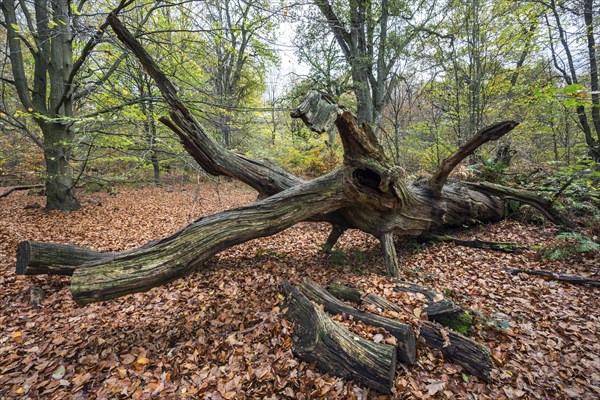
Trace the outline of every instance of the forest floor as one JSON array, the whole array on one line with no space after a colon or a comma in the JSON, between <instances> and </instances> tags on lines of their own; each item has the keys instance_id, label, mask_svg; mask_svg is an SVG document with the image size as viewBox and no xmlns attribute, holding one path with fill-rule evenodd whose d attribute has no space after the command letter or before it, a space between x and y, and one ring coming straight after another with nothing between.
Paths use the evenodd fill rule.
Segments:
<instances>
[{"instance_id":1,"label":"forest floor","mask_svg":"<svg viewBox=\"0 0 600 400\"><path fill-rule=\"evenodd\" d=\"M17 192L0 200L0 398L86 399L127 398L287 398L306 399L323 398L358 399L379 398L375 392L336 377L319 373L314 366L298 361L291 352L291 325L284 319L279 284L284 278L298 285L306 277L325 284L336 278L372 293L389 295L394 284L381 275L384 269L377 242L361 232L346 232L332 257L319 251L329 232L326 224L301 224L272 237L254 240L230 249L212 258L200 272L162 287L110 301L78 308L70 296L67 277L50 276L26 277L14 275L16 244L25 239L75 244L105 251L125 250L168 235L198 217L253 201L256 194L237 183L207 183L157 188L118 188L116 194L100 193L81 194L82 210L64 214L23 207L36 201L43 205L44 198ZM472 338L490 347L496 366L493 383L487 385L421 344L418 348L418 359L413 367L398 366L393 398L509 399L516 398L600 398L600 289L560 283L522 274L512 276L504 267L550 270L592 277L599 273L600 255L575 256L561 261L540 261L533 250L515 255L442 244L424 245L397 243L406 280L428 285L477 312ZM462 237L545 246L554 240L555 229L506 221L456 233ZM45 294L39 309L30 304L31 287L41 288ZM413 301L402 305L413 318L425 318Z\"/></svg>"}]
</instances>

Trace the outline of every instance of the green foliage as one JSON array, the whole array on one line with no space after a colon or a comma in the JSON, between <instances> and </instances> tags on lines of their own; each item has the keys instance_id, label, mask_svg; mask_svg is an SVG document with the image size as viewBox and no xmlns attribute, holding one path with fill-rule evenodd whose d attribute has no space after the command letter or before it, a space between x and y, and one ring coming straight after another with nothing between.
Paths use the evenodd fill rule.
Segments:
<instances>
[{"instance_id":1,"label":"green foliage","mask_svg":"<svg viewBox=\"0 0 600 400\"><path fill-rule=\"evenodd\" d=\"M471 334L471 329L473 322L474 318L472 314L468 312L463 312L452 318L440 318L437 322L457 332L467 336Z\"/></svg>"},{"instance_id":2,"label":"green foliage","mask_svg":"<svg viewBox=\"0 0 600 400\"><path fill-rule=\"evenodd\" d=\"M492 158L485 158L482 163L473 165L466 169L474 172L479 179L490 182L495 183L499 183L503 182L505 173L508 167L509 166L501 162L497 162Z\"/></svg>"},{"instance_id":3,"label":"green foliage","mask_svg":"<svg viewBox=\"0 0 600 400\"><path fill-rule=\"evenodd\" d=\"M562 232L555 237L562 242L540 249L540 254L542 258L550 260L556 260L568 257L577 254L585 253L600 250L600 244L596 242L593 238L581 234L577 232Z\"/></svg>"}]
</instances>

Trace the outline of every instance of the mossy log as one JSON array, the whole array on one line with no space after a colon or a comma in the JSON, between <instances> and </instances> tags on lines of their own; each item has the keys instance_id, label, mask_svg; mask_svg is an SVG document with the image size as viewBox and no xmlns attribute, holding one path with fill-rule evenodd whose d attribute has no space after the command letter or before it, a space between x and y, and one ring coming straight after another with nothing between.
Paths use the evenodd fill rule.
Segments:
<instances>
[{"instance_id":1,"label":"mossy log","mask_svg":"<svg viewBox=\"0 0 600 400\"><path fill-rule=\"evenodd\" d=\"M427 321L423 321L418 334L424 339L427 346L441 351L444 357L460 365L469 373L480 378L486 382L490 382L491 378L492 362L489 350L485 347L455 331L446 329L439 324ZM373 305L380 309L393 311L399 314L405 312L400 306L380 296L373 294L365 294L357 289L336 283L328 286L328 290L335 296L341 298L349 298L348 293L352 293L352 298L356 299L356 295L361 301L361 303ZM431 291L422 287L422 292L429 292Z\"/></svg>"},{"instance_id":2,"label":"mossy log","mask_svg":"<svg viewBox=\"0 0 600 400\"><path fill-rule=\"evenodd\" d=\"M414 332L411 326L400 322L371 313L361 311L339 300L315 282L311 280L307 280L299 287L303 294L316 303L323 305L325 311L331 314L343 314L355 320L372 326L384 328L386 330L397 339L398 356L398 360L408 365L414 364L416 358L416 349Z\"/></svg>"},{"instance_id":3,"label":"mossy log","mask_svg":"<svg viewBox=\"0 0 600 400\"><path fill-rule=\"evenodd\" d=\"M377 343L361 338L333 320L296 288L291 287L286 281L282 285L287 296L287 307L286 318L294 323L293 340L293 351L302 360L309 363L315 363L320 370L349 379L356 381L385 394L390 394L393 383L397 359L395 346Z\"/></svg>"}]
</instances>

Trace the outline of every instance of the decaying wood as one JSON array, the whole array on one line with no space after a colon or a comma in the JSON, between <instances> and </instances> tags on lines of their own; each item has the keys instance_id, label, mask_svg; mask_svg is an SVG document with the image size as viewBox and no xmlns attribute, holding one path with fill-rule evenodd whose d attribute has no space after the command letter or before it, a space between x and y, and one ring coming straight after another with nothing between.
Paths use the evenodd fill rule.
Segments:
<instances>
[{"instance_id":1,"label":"decaying wood","mask_svg":"<svg viewBox=\"0 0 600 400\"><path fill-rule=\"evenodd\" d=\"M284 282L282 285L287 296L287 307L286 318L294 323L293 340L293 351L301 359L309 363L315 362L322 371L357 381L382 393L389 394L393 384L397 358L395 346L376 343L359 337L340 324L334 321L322 311L299 290Z\"/></svg>"},{"instance_id":2,"label":"decaying wood","mask_svg":"<svg viewBox=\"0 0 600 400\"><path fill-rule=\"evenodd\" d=\"M170 109L170 118L161 117L162 121L178 135L185 148L207 173L234 177L256 189L261 200L255 203L200 219L182 230L149 246L122 253L96 256L76 267L70 260L64 264L74 270L70 288L78 304L109 299L135 292L144 291L195 271L213 254L231 246L258 237L274 234L300 221L327 221L337 227L329 243L334 242L344 229L353 228L369 233L381 240L389 275L399 275L392 236L417 236L435 229L458 226L476 221L497 221L504 215L504 204L501 198L490 192L489 187L469 186L459 182L446 183L438 193L432 194L431 188L405 182L400 168L387 157L369 126L359 124L350 112L342 110L320 92L311 92L295 113L316 130L323 129L332 120L340 135L344 150L344 162L342 167L318 179L307 182L285 171L269 161L252 159L224 149L208 135L179 98L175 87L141 45L115 16L111 15L108 20L118 37L137 57L147 73L154 79ZM47 252L57 252L57 257L41 257L25 253L36 250L35 246L24 246L18 271L60 272L56 258L63 259L61 246L48 244ZM507 129L514 123L508 122L498 129ZM26 260L37 262L29 269Z\"/></svg>"},{"instance_id":3,"label":"decaying wood","mask_svg":"<svg viewBox=\"0 0 600 400\"><path fill-rule=\"evenodd\" d=\"M456 332L443 327L440 324L424 321L420 329L420 335L429 347L435 348L441 351L444 357L462 366L468 372L486 382L491 382L492 380L490 373L493 367L491 356L488 348Z\"/></svg>"},{"instance_id":4,"label":"decaying wood","mask_svg":"<svg viewBox=\"0 0 600 400\"><path fill-rule=\"evenodd\" d=\"M371 313L361 311L339 300L315 282L307 279L300 287L301 292L314 302L323 305L325 311L331 314L343 314L350 317L355 320L372 326L384 328L397 339L398 360L408 365L412 365L416 359L416 350L414 333L412 329L409 325Z\"/></svg>"},{"instance_id":5,"label":"decaying wood","mask_svg":"<svg viewBox=\"0 0 600 400\"><path fill-rule=\"evenodd\" d=\"M478 377L487 382L491 381L492 362L489 350L471 339L456 332L448 329L439 324L427 321L423 321L419 330L419 335L424 339L427 346L441 351L444 357L460 365L471 374ZM389 310L400 314L404 312L402 308L396 304L380 296L371 293L365 294L357 289L339 284L332 284L327 289L335 296L341 298L347 298L350 292L355 300L357 295L362 303L372 305L383 310ZM432 293L429 289L422 288L418 292L416 289L417 285L411 284L415 293Z\"/></svg>"},{"instance_id":6,"label":"decaying wood","mask_svg":"<svg viewBox=\"0 0 600 400\"><path fill-rule=\"evenodd\" d=\"M338 299L351 302L357 304L362 304L362 299L363 293L359 290L355 288L348 286L342 284L336 281L330 283L327 287L327 291L334 295Z\"/></svg>"},{"instance_id":7,"label":"decaying wood","mask_svg":"<svg viewBox=\"0 0 600 400\"><path fill-rule=\"evenodd\" d=\"M56 244L33 241L24 241L19 244L17 250L16 273L20 275L27 275L50 274L71 276L76 268L88 262L114 258L116 253L103 252L98 252L85 248L73 245Z\"/></svg>"},{"instance_id":8,"label":"decaying wood","mask_svg":"<svg viewBox=\"0 0 600 400\"><path fill-rule=\"evenodd\" d=\"M446 320L460 318L460 316L466 312L466 310L440 295L439 295L432 290L413 283L396 280L395 282L399 285L394 288L395 291L406 293L418 293L424 295L428 301L428 306L423 310L426 312L429 319L435 321L442 323Z\"/></svg>"},{"instance_id":9,"label":"decaying wood","mask_svg":"<svg viewBox=\"0 0 600 400\"><path fill-rule=\"evenodd\" d=\"M531 191L494 184L489 182L481 182L477 183L469 182L465 182L467 186L478 191L509 200L513 200L533 206L538 210L550 221L555 224L570 228L575 228L576 224L572 221L566 218L558 211L554 207L553 201L538 195Z\"/></svg>"},{"instance_id":10,"label":"decaying wood","mask_svg":"<svg viewBox=\"0 0 600 400\"><path fill-rule=\"evenodd\" d=\"M493 140L497 140L515 128L519 124L514 121L504 121L485 128L478 132L458 149L453 155L443 160L441 165L431 178L429 182L429 186L434 193L440 193L448 177L455 167L467 157L475 152L479 147L488 142Z\"/></svg>"},{"instance_id":11,"label":"decaying wood","mask_svg":"<svg viewBox=\"0 0 600 400\"><path fill-rule=\"evenodd\" d=\"M523 273L534 276L539 276L545 279L559 281L576 285L580 285L594 287L600 287L600 280L591 278L574 275L564 274L558 273L551 271L541 270L537 270L514 268L507 267L505 269L514 275L521 273Z\"/></svg>"},{"instance_id":12,"label":"decaying wood","mask_svg":"<svg viewBox=\"0 0 600 400\"><path fill-rule=\"evenodd\" d=\"M447 235L439 235L431 233L426 233L416 238L422 242L439 242L452 243L461 246L496 251L507 253L517 253L530 247L528 246L510 242L497 242L485 241L477 239L470 240L466 240Z\"/></svg>"},{"instance_id":13,"label":"decaying wood","mask_svg":"<svg viewBox=\"0 0 600 400\"><path fill-rule=\"evenodd\" d=\"M9 189L4 192L0 194L0 198L6 197L10 195L12 193L16 191L26 190L31 189L39 188L43 188L45 186L42 184L36 184L34 185L26 185L10 187Z\"/></svg>"}]
</instances>

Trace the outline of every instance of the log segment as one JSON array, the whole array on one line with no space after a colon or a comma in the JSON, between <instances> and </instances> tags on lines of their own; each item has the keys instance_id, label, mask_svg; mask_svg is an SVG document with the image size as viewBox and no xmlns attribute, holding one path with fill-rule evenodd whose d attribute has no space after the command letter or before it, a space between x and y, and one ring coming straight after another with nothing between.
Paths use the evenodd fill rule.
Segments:
<instances>
[{"instance_id":1,"label":"log segment","mask_svg":"<svg viewBox=\"0 0 600 400\"><path fill-rule=\"evenodd\" d=\"M444 357L460 365L469 373L487 382L491 382L492 361L490 355L489 349L455 331L446 329L442 325L428 321L423 321L419 331L419 336L423 338L427 346L441 351ZM344 299L360 299L360 303L371 304L383 310L389 310L398 313L405 312L401 307L380 296L373 294L366 294L357 289L336 283L328 286L328 290L335 296ZM412 292L421 293L427 293L432 291L424 288L417 290L418 285L411 284ZM439 307L440 315L444 315L443 310L452 310L447 306Z\"/></svg>"},{"instance_id":2,"label":"log segment","mask_svg":"<svg viewBox=\"0 0 600 400\"><path fill-rule=\"evenodd\" d=\"M293 340L293 351L302 360L309 363L315 363L320 370L349 379L356 381L385 394L390 394L394 379L397 357L396 349L392 346L385 344L379 344L359 337L340 324L334 321L305 296L301 291L285 282L282 285L287 297L287 307L286 318L294 323Z\"/></svg>"}]
</instances>

